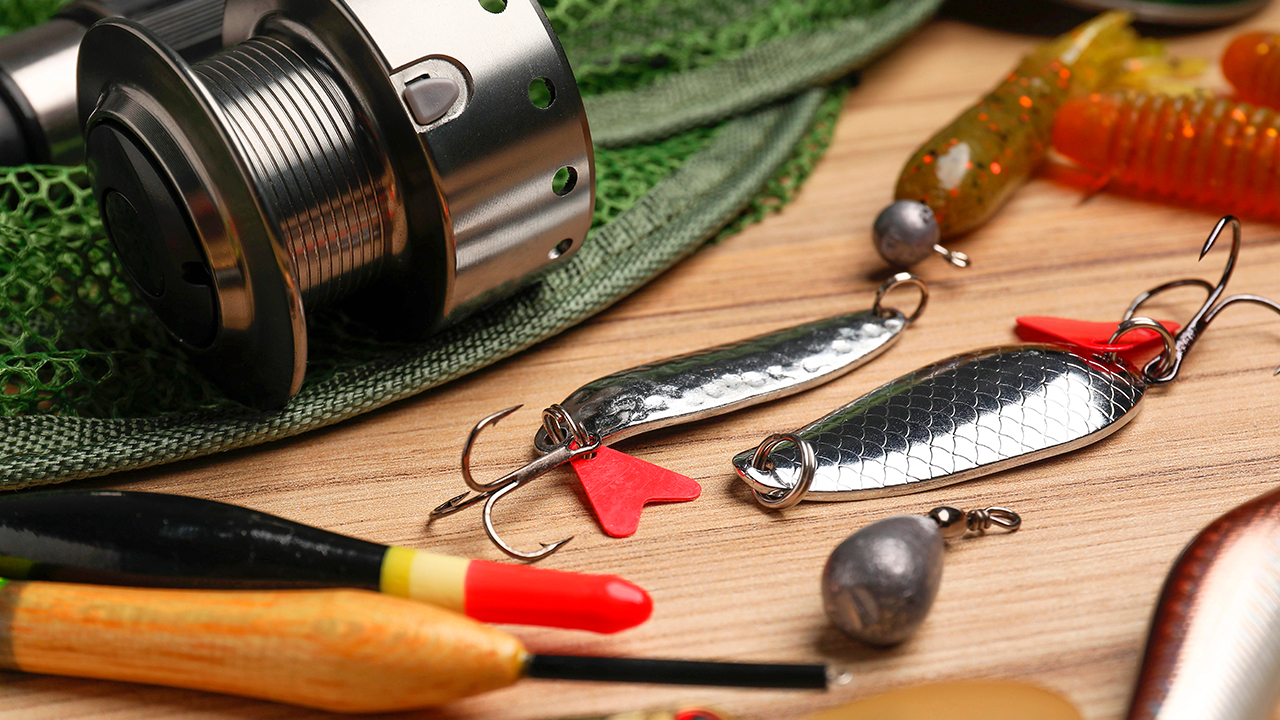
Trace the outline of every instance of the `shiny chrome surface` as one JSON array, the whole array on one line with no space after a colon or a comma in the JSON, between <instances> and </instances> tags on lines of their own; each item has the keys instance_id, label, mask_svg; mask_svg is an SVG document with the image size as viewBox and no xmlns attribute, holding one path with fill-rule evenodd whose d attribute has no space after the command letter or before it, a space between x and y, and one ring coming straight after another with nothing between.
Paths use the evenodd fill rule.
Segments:
<instances>
[{"instance_id":1,"label":"shiny chrome surface","mask_svg":"<svg viewBox=\"0 0 1280 720\"><path fill-rule=\"evenodd\" d=\"M380 271L394 234L394 181L348 95L323 64L316 61L305 45L270 35L248 40L191 67L226 115L236 143L241 147L259 196L270 201L264 206L292 260L297 289L307 309L331 303L367 284Z\"/></svg>"},{"instance_id":2,"label":"shiny chrome surface","mask_svg":"<svg viewBox=\"0 0 1280 720\"><path fill-rule=\"evenodd\" d=\"M1127 720L1268 720L1280 698L1280 492L1272 492L1233 510L1213 522L1189 544L1171 570L1157 604Z\"/></svg>"},{"instance_id":3,"label":"shiny chrome surface","mask_svg":"<svg viewBox=\"0 0 1280 720\"><path fill-rule=\"evenodd\" d=\"M929 289L922 279L903 271L886 280L878 289L871 310L840 315L616 373L582 387L564 402L546 409L534 441L543 456L496 481L481 484L473 479L470 468L472 449L480 432L518 409L519 405L486 417L475 426L464 445L462 460L463 479L476 494L462 493L433 508L429 516L432 520L484 501L484 530L495 544L513 558L536 560L552 553L568 540L547 544L533 553L518 552L498 536L490 518L496 500L557 466L579 457L590 459L601 444L642 432L710 417L791 394L838 377L873 358L892 345L902 330L918 319L928 305ZM888 294L904 285L917 288L920 301L909 316L883 303ZM786 496L775 502L761 501L778 510L797 503L807 487L802 481L795 500ZM791 441L804 451L806 443L784 433L769 439L766 444Z\"/></svg>"},{"instance_id":4,"label":"shiny chrome surface","mask_svg":"<svg viewBox=\"0 0 1280 720\"><path fill-rule=\"evenodd\" d=\"M28 105L25 114L35 121L43 135L49 154L45 161L60 164L73 164L83 158L83 139L77 113L75 82L80 43L86 32L84 26L72 20L58 18L24 30L0 41L0 71L8 77L9 83L21 96L14 101Z\"/></svg>"},{"instance_id":5,"label":"shiny chrome surface","mask_svg":"<svg viewBox=\"0 0 1280 720\"><path fill-rule=\"evenodd\" d=\"M434 278L417 277L421 294L443 293L441 316L454 321L577 251L590 227L595 187L592 148L586 117L570 66L536 0L508 0L500 13L489 12L476 0L433 0L429 2L390 2L386 0L234 0L228 4L223 39L229 46L272 28L285 33L323 38L318 44L355 87L369 111L388 132L415 138L414 145L392 150L407 175L427 173L435 180L431 188L401 188L412 229L414 213L439 215L443 231L428 237L418 228L410 240L435 246L443 266ZM407 85L425 76L452 79L462 87L457 101L440 120L420 125L402 98ZM552 88L552 101L545 109L530 102L530 84L540 77ZM413 245L395 248L391 262L402 271L413 271ZM555 193L552 180L561 168L570 168L570 188ZM367 57L345 56L354 28Z\"/></svg>"},{"instance_id":6,"label":"shiny chrome surface","mask_svg":"<svg viewBox=\"0 0 1280 720\"><path fill-rule=\"evenodd\" d=\"M82 44L78 78L80 111L88 135L101 123L127 129L156 159L162 159L172 185L184 199L195 233L199 236L216 292L218 331L208 348L194 348L178 337L200 367L232 397L246 402L281 403L299 390L306 369L307 347L305 313L291 268L292 259L268 217L238 147L233 122L190 66L172 49L141 28L109 19L95 25Z\"/></svg>"},{"instance_id":7,"label":"shiny chrome surface","mask_svg":"<svg viewBox=\"0 0 1280 720\"><path fill-rule=\"evenodd\" d=\"M993 348L956 356L899 378L795 432L815 450L817 463L806 499L822 501L856 500L913 493L952 484L1066 452L1096 441L1118 430L1134 416L1147 385L1133 370L1121 364L1086 358L1061 348L1045 345L1025 345ZM785 493L796 485L802 468L795 446L782 446L768 457L775 469L766 472L752 466L753 449L733 457L734 470L758 493Z\"/></svg>"},{"instance_id":8,"label":"shiny chrome surface","mask_svg":"<svg viewBox=\"0 0 1280 720\"><path fill-rule=\"evenodd\" d=\"M145 26L159 37L162 41L188 58L204 56L221 47L222 23L225 10L225 0L178 0L156 4L135 14L124 13L127 17Z\"/></svg>"},{"instance_id":9,"label":"shiny chrome surface","mask_svg":"<svg viewBox=\"0 0 1280 720\"><path fill-rule=\"evenodd\" d=\"M895 342L908 321L898 310L887 309L884 317L871 310L837 316L619 372L586 384L560 403L587 432L605 441L617 440L655 429L699 420L790 395L828 381L850 371L878 356ZM544 453L554 445L544 428L535 436L535 446Z\"/></svg>"}]
</instances>

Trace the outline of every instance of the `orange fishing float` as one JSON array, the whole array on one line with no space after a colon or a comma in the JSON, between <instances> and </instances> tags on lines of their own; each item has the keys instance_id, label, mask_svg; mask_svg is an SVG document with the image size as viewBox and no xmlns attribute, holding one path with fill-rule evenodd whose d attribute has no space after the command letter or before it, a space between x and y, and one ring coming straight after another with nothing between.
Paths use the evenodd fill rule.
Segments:
<instances>
[{"instance_id":1,"label":"orange fishing float","mask_svg":"<svg viewBox=\"0 0 1280 720\"><path fill-rule=\"evenodd\" d=\"M1272 110L1223 98L1170 96L1156 93L1132 92L1093 95L1065 102L1057 114L1052 141L1056 150L1109 185L1143 197L1211 207L1216 211L1268 219L1280 219L1280 205L1277 154L1280 120Z\"/></svg>"},{"instance_id":2,"label":"orange fishing float","mask_svg":"<svg viewBox=\"0 0 1280 720\"><path fill-rule=\"evenodd\" d=\"M512 684L521 678L806 689L849 683L850 674L822 665L743 663L533 654L514 636L441 608L364 590L242 591L132 588L35 581L0 580L0 669L135 682L232 694L340 712L389 712L429 707Z\"/></svg>"}]
</instances>

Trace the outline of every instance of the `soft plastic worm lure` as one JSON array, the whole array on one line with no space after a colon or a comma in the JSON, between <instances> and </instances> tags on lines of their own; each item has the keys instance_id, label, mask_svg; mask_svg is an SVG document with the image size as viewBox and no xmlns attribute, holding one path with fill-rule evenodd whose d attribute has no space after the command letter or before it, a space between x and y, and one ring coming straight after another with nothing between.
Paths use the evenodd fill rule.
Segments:
<instances>
[{"instance_id":1,"label":"soft plastic worm lure","mask_svg":"<svg viewBox=\"0 0 1280 720\"><path fill-rule=\"evenodd\" d=\"M991 92L922 145L909 160L900 176L895 193L896 201L878 216L872 229L877 249L888 262L907 268L936 252L962 268L969 263L965 255L947 250L937 243L969 231L986 222L1039 165L1048 149L1055 110L1071 95L1089 93L1111 81L1120 71L1119 60L1140 53L1140 40L1128 26L1131 19L1127 13L1113 12L1104 14L1032 52Z\"/></svg>"},{"instance_id":2,"label":"soft plastic worm lure","mask_svg":"<svg viewBox=\"0 0 1280 720\"><path fill-rule=\"evenodd\" d=\"M1059 111L1054 127L1053 144L1057 151L1107 184L1142 197L1226 209L1233 213L1261 219L1280 219L1280 163L1276 162L1280 142L1280 119L1275 111L1223 98L1170 96L1136 91L1124 93L1097 94L1067 101Z\"/></svg>"},{"instance_id":3,"label":"soft plastic worm lure","mask_svg":"<svg viewBox=\"0 0 1280 720\"><path fill-rule=\"evenodd\" d=\"M1275 108L1280 106L1280 35L1266 32L1249 32L1236 37L1229 45L1223 56L1221 65L1223 75L1234 88L1239 100Z\"/></svg>"},{"instance_id":4,"label":"soft plastic worm lure","mask_svg":"<svg viewBox=\"0 0 1280 720\"><path fill-rule=\"evenodd\" d=\"M1164 340L1164 351L1140 370L1110 353L1097 354L1056 345L1014 345L981 350L946 359L893 381L793 433L771 435L760 446L733 457L734 468L766 508L786 508L806 499L828 501L865 499L919 492L967 480L1077 449L1109 436L1133 418L1148 387L1173 381L1193 343L1224 308L1237 303L1257 303L1280 314L1280 304L1251 294L1222 298L1240 250L1239 222L1229 216L1218 222L1201 252L1206 254L1228 223L1234 228L1231 254L1221 280L1215 287L1202 280L1176 280L1143 293L1130 306L1110 343L1141 327L1157 332ZM1157 321L1132 315L1150 297L1170 288L1192 284L1210 289L1208 300L1175 338Z\"/></svg>"},{"instance_id":5,"label":"soft plastic worm lure","mask_svg":"<svg viewBox=\"0 0 1280 720\"><path fill-rule=\"evenodd\" d=\"M535 445L543 456L491 483L480 483L471 476L470 458L475 441L482 431L519 408L510 408L484 418L474 427L462 451L462 475L475 494L461 493L433 510L431 518L449 514L475 503L484 501L483 524L492 542L512 557L529 560L545 557L569 540L543 544L543 549L529 553L517 551L499 537L491 521L492 506L504 495L559 466L589 456L606 443L656 429L693 422L794 394L834 379L870 361L889 348L926 307L928 296L926 284L914 275L900 272L881 286L871 309L832 317L622 371L590 382L543 412L543 426L535 437ZM881 303L887 293L903 285L914 285L921 292L921 302L910 316Z\"/></svg>"}]
</instances>

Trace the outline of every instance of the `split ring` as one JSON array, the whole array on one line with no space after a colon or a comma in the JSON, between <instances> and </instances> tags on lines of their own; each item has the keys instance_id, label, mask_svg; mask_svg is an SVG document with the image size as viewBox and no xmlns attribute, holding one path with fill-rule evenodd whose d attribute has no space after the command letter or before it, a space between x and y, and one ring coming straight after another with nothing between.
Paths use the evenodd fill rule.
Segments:
<instances>
[{"instance_id":1,"label":"split ring","mask_svg":"<svg viewBox=\"0 0 1280 720\"><path fill-rule=\"evenodd\" d=\"M1174 367L1175 355L1177 350L1175 338L1163 325L1156 321L1145 317L1137 317L1123 321L1107 343L1112 345L1122 336L1136 329L1147 329L1157 332L1164 342L1164 349L1159 356L1145 366L1142 372L1145 379L1149 382L1156 383L1167 382L1170 378L1164 376Z\"/></svg>"},{"instance_id":2,"label":"split ring","mask_svg":"<svg viewBox=\"0 0 1280 720\"><path fill-rule=\"evenodd\" d=\"M590 434L580 425L564 407L558 404L554 404L543 410L542 417L543 428L554 443L558 444L564 441L571 434L580 448L590 445L592 441Z\"/></svg>"},{"instance_id":3,"label":"split ring","mask_svg":"<svg viewBox=\"0 0 1280 720\"><path fill-rule=\"evenodd\" d=\"M886 309L882 305L883 298L891 291L903 285L913 285L919 289L921 296L920 302L915 310L906 320L908 325L912 324L923 312L927 305L929 297L929 291L927 286L921 278L909 272L901 272L896 274L883 283L877 291L875 300L871 311L878 316L887 317Z\"/></svg>"},{"instance_id":4,"label":"split ring","mask_svg":"<svg viewBox=\"0 0 1280 720\"><path fill-rule=\"evenodd\" d=\"M772 470L774 466L768 459L769 454L780 445L786 442L794 444L799 449L801 462L800 475L796 484L788 489L771 492L762 492L753 488L751 490L757 502L766 509L781 510L795 506L805 498L814 480L816 473L816 455L811 444L793 433L777 433L769 436L756 450L751 461L752 467L761 472Z\"/></svg>"}]
</instances>

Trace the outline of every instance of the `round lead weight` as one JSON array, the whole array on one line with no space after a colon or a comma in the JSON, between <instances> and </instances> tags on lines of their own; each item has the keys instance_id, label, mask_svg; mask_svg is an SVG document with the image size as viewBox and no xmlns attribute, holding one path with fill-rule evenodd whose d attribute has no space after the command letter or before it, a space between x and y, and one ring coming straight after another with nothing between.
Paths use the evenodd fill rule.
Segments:
<instances>
[{"instance_id":1,"label":"round lead weight","mask_svg":"<svg viewBox=\"0 0 1280 720\"><path fill-rule=\"evenodd\" d=\"M944 539L937 522L926 516L895 516L877 522L853 534L836 547L827 561L822 578L822 596L826 614L835 625L852 638L873 645L892 645L902 642L915 633L928 614L940 586L944 556Z\"/></svg>"},{"instance_id":2,"label":"round lead weight","mask_svg":"<svg viewBox=\"0 0 1280 720\"><path fill-rule=\"evenodd\" d=\"M877 217L873 225L873 239L878 251L884 259L895 266L910 267L934 254L936 245L940 242L940 230L932 209L918 201L900 200L886 207Z\"/></svg>"}]
</instances>

